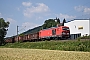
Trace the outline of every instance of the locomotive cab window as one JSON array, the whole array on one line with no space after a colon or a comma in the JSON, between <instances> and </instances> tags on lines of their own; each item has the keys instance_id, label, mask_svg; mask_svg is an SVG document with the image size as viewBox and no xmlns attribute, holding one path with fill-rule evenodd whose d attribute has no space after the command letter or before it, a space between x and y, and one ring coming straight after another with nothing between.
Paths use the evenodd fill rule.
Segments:
<instances>
[{"instance_id":1,"label":"locomotive cab window","mask_svg":"<svg viewBox=\"0 0 90 60\"><path fill-rule=\"evenodd\" d=\"M52 35L55 35L56 33L56 29L52 30Z\"/></svg>"},{"instance_id":2,"label":"locomotive cab window","mask_svg":"<svg viewBox=\"0 0 90 60\"><path fill-rule=\"evenodd\" d=\"M64 30L71 30L68 28L64 28L66 27L62 28Z\"/></svg>"}]
</instances>

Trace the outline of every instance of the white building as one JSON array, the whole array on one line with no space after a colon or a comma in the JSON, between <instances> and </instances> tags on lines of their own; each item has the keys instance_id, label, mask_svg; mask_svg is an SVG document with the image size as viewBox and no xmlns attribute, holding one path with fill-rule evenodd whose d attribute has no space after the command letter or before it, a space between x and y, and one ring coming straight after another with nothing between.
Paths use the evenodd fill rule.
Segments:
<instances>
[{"instance_id":1,"label":"white building","mask_svg":"<svg viewBox=\"0 0 90 60\"><path fill-rule=\"evenodd\" d=\"M90 35L90 19L75 19L70 21L69 21L63 25L70 27L68 28L70 28L70 34L77 34L81 33L81 36L86 35Z\"/></svg>"}]
</instances>

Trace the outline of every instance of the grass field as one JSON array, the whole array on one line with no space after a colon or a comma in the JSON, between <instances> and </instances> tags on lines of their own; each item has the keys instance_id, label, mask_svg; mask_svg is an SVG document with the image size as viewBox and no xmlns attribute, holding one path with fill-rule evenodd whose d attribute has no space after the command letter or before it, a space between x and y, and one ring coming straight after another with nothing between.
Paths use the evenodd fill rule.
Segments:
<instances>
[{"instance_id":1,"label":"grass field","mask_svg":"<svg viewBox=\"0 0 90 60\"><path fill-rule=\"evenodd\" d=\"M19 42L13 43L9 43L3 46L0 46L0 48L20 48L33 49L42 49L55 50L69 51L81 51L90 52L90 40L80 40L82 41L74 40L58 40L54 41L53 40L49 41L45 41L31 42L27 42L19 43L21 42L17 43Z\"/></svg>"},{"instance_id":2,"label":"grass field","mask_svg":"<svg viewBox=\"0 0 90 60\"><path fill-rule=\"evenodd\" d=\"M51 50L37 49L31 49L17 48L0 48L0 60L90 60L90 52L80 52L78 51L79 52L73 51L65 51Z\"/></svg>"}]
</instances>

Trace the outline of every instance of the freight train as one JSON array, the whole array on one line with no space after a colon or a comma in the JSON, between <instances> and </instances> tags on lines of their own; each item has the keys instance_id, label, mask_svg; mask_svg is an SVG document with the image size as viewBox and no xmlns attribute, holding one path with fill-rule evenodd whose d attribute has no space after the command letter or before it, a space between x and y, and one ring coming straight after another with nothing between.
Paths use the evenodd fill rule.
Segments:
<instances>
[{"instance_id":1,"label":"freight train","mask_svg":"<svg viewBox=\"0 0 90 60\"><path fill-rule=\"evenodd\" d=\"M38 41L47 40L45 39L50 40L58 39L58 40L62 39L66 39L70 38L70 31L69 27L65 26L59 26L57 27L52 27L47 29L43 29L38 32L32 33L33 34L28 34L21 36L15 36L10 38L6 38L5 41L7 43L12 43L20 41L24 42L25 41Z\"/></svg>"}]
</instances>

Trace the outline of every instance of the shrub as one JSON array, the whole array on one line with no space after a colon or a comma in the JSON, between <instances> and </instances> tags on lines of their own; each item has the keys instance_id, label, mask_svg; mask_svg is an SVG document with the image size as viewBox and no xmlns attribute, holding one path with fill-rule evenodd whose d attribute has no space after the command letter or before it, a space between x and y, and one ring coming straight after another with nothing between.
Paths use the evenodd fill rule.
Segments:
<instances>
[{"instance_id":1,"label":"shrub","mask_svg":"<svg viewBox=\"0 0 90 60\"><path fill-rule=\"evenodd\" d=\"M80 41L81 37L78 37L77 40Z\"/></svg>"},{"instance_id":2,"label":"shrub","mask_svg":"<svg viewBox=\"0 0 90 60\"><path fill-rule=\"evenodd\" d=\"M87 35L82 37L80 38L82 39L90 39L90 34L88 37Z\"/></svg>"},{"instance_id":3,"label":"shrub","mask_svg":"<svg viewBox=\"0 0 90 60\"><path fill-rule=\"evenodd\" d=\"M83 44L78 45L80 46L76 46L75 50L78 51L84 51L86 48L87 47Z\"/></svg>"}]
</instances>

